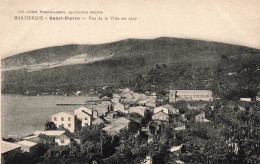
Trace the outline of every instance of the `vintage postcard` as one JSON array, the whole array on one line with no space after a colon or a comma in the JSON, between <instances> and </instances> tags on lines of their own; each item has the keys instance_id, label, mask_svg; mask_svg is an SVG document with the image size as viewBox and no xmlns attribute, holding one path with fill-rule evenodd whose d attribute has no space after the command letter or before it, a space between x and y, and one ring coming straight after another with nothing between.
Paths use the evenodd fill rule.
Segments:
<instances>
[{"instance_id":1,"label":"vintage postcard","mask_svg":"<svg viewBox=\"0 0 260 164\"><path fill-rule=\"evenodd\" d=\"M209 0L122 1L116 0L109 1L101 0L94 1L86 0L71 1L65 0L29 0L25 1L1 0L0 28L1 80L1 164L122 164L160 164L203 163L256 164L260 163L260 14L260 0L231 0L227 1Z\"/></svg>"}]
</instances>

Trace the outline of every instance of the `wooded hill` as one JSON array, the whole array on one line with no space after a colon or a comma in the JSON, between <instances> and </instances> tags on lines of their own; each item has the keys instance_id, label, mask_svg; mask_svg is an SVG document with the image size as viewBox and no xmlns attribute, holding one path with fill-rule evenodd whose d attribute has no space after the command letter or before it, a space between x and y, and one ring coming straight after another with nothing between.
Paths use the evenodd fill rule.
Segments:
<instances>
[{"instance_id":1,"label":"wooded hill","mask_svg":"<svg viewBox=\"0 0 260 164\"><path fill-rule=\"evenodd\" d=\"M241 95L249 96L253 97L259 88L259 67L260 50L228 44L204 41L172 38L158 38L150 40L129 39L111 43L96 45L68 45L41 49L20 54L2 59L2 69L7 71L2 71L2 93L23 93L28 90L32 90L40 92L46 92L52 89L63 88L73 91L92 86L102 86L106 85L119 86L123 85L133 87L138 91L151 90L160 91L164 89L172 87L178 89L211 89L216 92L217 96L235 90ZM82 57L86 60L93 58L101 57L102 59L92 62L68 64L52 67L41 67L41 64L69 61L82 54L87 54ZM28 68L35 65L40 69L28 71Z\"/></svg>"}]
</instances>

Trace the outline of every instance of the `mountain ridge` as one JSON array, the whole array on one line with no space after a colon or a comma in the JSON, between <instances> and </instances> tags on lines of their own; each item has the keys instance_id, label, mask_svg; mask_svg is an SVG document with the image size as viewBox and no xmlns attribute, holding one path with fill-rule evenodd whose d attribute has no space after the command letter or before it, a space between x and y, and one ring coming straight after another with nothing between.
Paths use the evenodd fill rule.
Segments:
<instances>
[{"instance_id":1,"label":"mountain ridge","mask_svg":"<svg viewBox=\"0 0 260 164\"><path fill-rule=\"evenodd\" d=\"M210 44L221 44L225 45L241 47L246 48L257 50L257 49L252 48L243 46L239 46L231 44L217 42L205 41L193 39L172 38L166 37L158 37L160 38L150 39L137 39L131 38L108 43L98 44L72 44L56 46L47 47L21 53L1 59L2 63L2 67L3 69L7 69L13 67L19 67L23 66L24 67L29 66L34 64L38 64L46 62L60 62L74 56L79 55L86 53L90 51L89 55L94 56L99 55L99 51L94 54L93 55L93 50L98 49L98 47L103 46L110 48L113 46L116 46L116 44L122 45L123 43L136 42L140 41L141 42L155 40L174 40L179 41L183 40L193 42L202 42ZM35 54L38 54L39 58L40 59L34 58ZM104 52L100 54L104 55Z\"/></svg>"},{"instance_id":2,"label":"mountain ridge","mask_svg":"<svg viewBox=\"0 0 260 164\"><path fill-rule=\"evenodd\" d=\"M114 85L120 85L123 81L126 82L135 79L137 75L144 75L150 72L156 67L167 68L175 67L171 69L166 70L171 73L173 78L172 81L182 81L178 79L184 79L188 82L194 80L195 76L202 76L193 71L202 69L211 70L217 74L216 70L222 70L220 79L225 78L224 74L231 72L243 72L243 65L247 66L251 63L255 65L251 70L259 68L259 64L253 62L259 61L260 54L254 53L260 50L251 48L222 43L194 40L190 40L178 38L167 38L163 37L155 39L130 39L99 45L70 45L65 48L61 46L50 48L46 48L43 50L35 50L23 55L11 57L2 61L2 68L10 68L14 66L22 66L29 67L36 63L37 64L52 62L63 62L69 59L78 59L84 63L68 64L52 68L42 68L32 71L28 68L6 71L2 71L2 92L7 93L22 93L28 90L37 90L45 91L64 87L73 90L85 88L91 86ZM85 63L84 59L100 57L103 59L92 62ZM167 86L170 80L167 76L161 81L167 81ZM81 54L84 57L78 58ZM160 73L153 76L160 76ZM231 64L236 62L236 66ZM176 72L180 72L175 77ZM204 78L199 80L208 80ZM83 54L87 54L85 58ZM209 76L205 78L213 78ZM235 81L231 79L233 84Z\"/></svg>"}]
</instances>

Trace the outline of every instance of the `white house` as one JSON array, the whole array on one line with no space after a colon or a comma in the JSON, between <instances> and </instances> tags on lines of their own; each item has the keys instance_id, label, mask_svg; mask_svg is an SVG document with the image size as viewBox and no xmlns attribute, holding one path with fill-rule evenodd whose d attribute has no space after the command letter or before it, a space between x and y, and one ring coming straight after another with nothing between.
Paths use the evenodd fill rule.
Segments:
<instances>
[{"instance_id":1,"label":"white house","mask_svg":"<svg viewBox=\"0 0 260 164\"><path fill-rule=\"evenodd\" d=\"M204 122L205 120L205 112L202 113L195 116L195 121L198 122Z\"/></svg>"},{"instance_id":2,"label":"white house","mask_svg":"<svg viewBox=\"0 0 260 164\"><path fill-rule=\"evenodd\" d=\"M154 91L153 93L152 91L151 96L156 96L157 95Z\"/></svg>"},{"instance_id":3,"label":"white house","mask_svg":"<svg viewBox=\"0 0 260 164\"><path fill-rule=\"evenodd\" d=\"M99 117L103 115L104 116L111 111L112 103L109 101L102 101L102 103L96 105L88 106L90 105L86 106L90 108L89 109L93 108L93 110L97 111L97 116Z\"/></svg>"},{"instance_id":4,"label":"white house","mask_svg":"<svg viewBox=\"0 0 260 164\"><path fill-rule=\"evenodd\" d=\"M138 106L134 107L130 107L129 109L129 113L137 113L144 117L145 117L145 115L146 107L141 106Z\"/></svg>"},{"instance_id":5,"label":"white house","mask_svg":"<svg viewBox=\"0 0 260 164\"><path fill-rule=\"evenodd\" d=\"M120 103L120 98L118 98L114 97L111 101L114 103Z\"/></svg>"},{"instance_id":6,"label":"white house","mask_svg":"<svg viewBox=\"0 0 260 164\"><path fill-rule=\"evenodd\" d=\"M102 96L102 101L110 101L112 99L106 96L104 96L103 98Z\"/></svg>"},{"instance_id":7,"label":"white house","mask_svg":"<svg viewBox=\"0 0 260 164\"><path fill-rule=\"evenodd\" d=\"M181 117L179 117L183 120L182 121L186 122L187 120L186 116L184 115L186 114L181 114Z\"/></svg>"},{"instance_id":8,"label":"white house","mask_svg":"<svg viewBox=\"0 0 260 164\"><path fill-rule=\"evenodd\" d=\"M119 103L115 103L113 107L114 112L115 111L119 111L125 113L129 112L126 110L125 111L125 106L124 105Z\"/></svg>"},{"instance_id":9,"label":"white house","mask_svg":"<svg viewBox=\"0 0 260 164\"><path fill-rule=\"evenodd\" d=\"M142 161L141 160L141 164L153 164L153 159L151 155L147 155L145 159Z\"/></svg>"},{"instance_id":10,"label":"white house","mask_svg":"<svg viewBox=\"0 0 260 164\"><path fill-rule=\"evenodd\" d=\"M76 114L78 120L82 121L81 122L81 125L82 127L87 126L91 126L92 124L92 115L91 115L84 111L79 112L77 115Z\"/></svg>"},{"instance_id":11,"label":"white house","mask_svg":"<svg viewBox=\"0 0 260 164\"><path fill-rule=\"evenodd\" d=\"M174 161L178 164L184 164L186 163L180 160L179 160Z\"/></svg>"},{"instance_id":12,"label":"white house","mask_svg":"<svg viewBox=\"0 0 260 164\"><path fill-rule=\"evenodd\" d=\"M146 100L142 100L142 99L137 102L139 105L145 106L148 101Z\"/></svg>"},{"instance_id":13,"label":"white house","mask_svg":"<svg viewBox=\"0 0 260 164\"><path fill-rule=\"evenodd\" d=\"M103 128L102 130L104 131L109 135L116 135L120 133L120 131L128 127L124 125L112 125L114 126L110 125L108 126Z\"/></svg>"},{"instance_id":14,"label":"white house","mask_svg":"<svg viewBox=\"0 0 260 164\"><path fill-rule=\"evenodd\" d=\"M143 100L147 99L147 96L144 94L136 93L134 92L133 94L135 98L136 99Z\"/></svg>"},{"instance_id":15,"label":"white house","mask_svg":"<svg viewBox=\"0 0 260 164\"><path fill-rule=\"evenodd\" d=\"M17 144L11 143L4 141L1 140L1 160L3 164L5 162L3 161L13 160L15 158L16 154L22 153L21 152L21 146Z\"/></svg>"},{"instance_id":16,"label":"white house","mask_svg":"<svg viewBox=\"0 0 260 164\"><path fill-rule=\"evenodd\" d=\"M166 108L162 106L161 106L154 108L154 112L155 114L161 111L162 111L166 114L168 115L169 114L169 110Z\"/></svg>"},{"instance_id":17,"label":"white house","mask_svg":"<svg viewBox=\"0 0 260 164\"><path fill-rule=\"evenodd\" d=\"M92 121L97 118L98 118L98 114L97 111L86 107L81 107L79 108L74 110L74 114L78 117L76 118L81 121L81 126L83 127L88 125L88 126L92 125Z\"/></svg>"},{"instance_id":18,"label":"white house","mask_svg":"<svg viewBox=\"0 0 260 164\"><path fill-rule=\"evenodd\" d=\"M77 138L74 134L67 132L65 132L65 133L61 135L56 138L55 137L55 142L60 146L65 146L70 144L72 140L76 141L79 145L80 143L80 139Z\"/></svg>"},{"instance_id":19,"label":"white house","mask_svg":"<svg viewBox=\"0 0 260 164\"><path fill-rule=\"evenodd\" d=\"M187 106L188 109L193 110L198 110L203 109L208 105L206 103L200 104L190 104L190 102Z\"/></svg>"},{"instance_id":20,"label":"white house","mask_svg":"<svg viewBox=\"0 0 260 164\"><path fill-rule=\"evenodd\" d=\"M130 122L131 121L123 117L119 117L121 118L118 118L111 122L111 124L109 124L105 127L102 130L106 132L107 134L111 135L115 135L119 134L122 129L127 129L129 125Z\"/></svg>"},{"instance_id":21,"label":"white house","mask_svg":"<svg viewBox=\"0 0 260 164\"><path fill-rule=\"evenodd\" d=\"M62 146L69 145L71 140L69 137L64 134L62 134L62 135L56 138L55 137L55 142L60 146Z\"/></svg>"},{"instance_id":22,"label":"white house","mask_svg":"<svg viewBox=\"0 0 260 164\"><path fill-rule=\"evenodd\" d=\"M175 131L179 131L184 130L186 129L185 125L182 126L174 128Z\"/></svg>"},{"instance_id":23,"label":"white house","mask_svg":"<svg viewBox=\"0 0 260 164\"><path fill-rule=\"evenodd\" d=\"M84 93L81 91L77 91L75 95L78 96L82 95Z\"/></svg>"},{"instance_id":24,"label":"white house","mask_svg":"<svg viewBox=\"0 0 260 164\"><path fill-rule=\"evenodd\" d=\"M251 98L240 98L240 102L241 101L251 102Z\"/></svg>"},{"instance_id":25,"label":"white house","mask_svg":"<svg viewBox=\"0 0 260 164\"><path fill-rule=\"evenodd\" d=\"M260 101L260 92L259 90L256 97L256 101Z\"/></svg>"},{"instance_id":26,"label":"white house","mask_svg":"<svg viewBox=\"0 0 260 164\"><path fill-rule=\"evenodd\" d=\"M165 113L162 111L160 111L156 113L152 116L152 120L156 120L167 121L169 120L169 116Z\"/></svg>"},{"instance_id":27,"label":"white house","mask_svg":"<svg viewBox=\"0 0 260 164\"><path fill-rule=\"evenodd\" d=\"M38 152L38 148L37 143L25 140L21 141L20 141L16 143L17 145L21 146L21 150L24 152L27 152L33 154L37 154Z\"/></svg>"},{"instance_id":28,"label":"white house","mask_svg":"<svg viewBox=\"0 0 260 164\"><path fill-rule=\"evenodd\" d=\"M180 151L183 145L182 144L178 146L173 146L170 150L171 152Z\"/></svg>"},{"instance_id":29,"label":"white house","mask_svg":"<svg viewBox=\"0 0 260 164\"><path fill-rule=\"evenodd\" d=\"M121 96L118 94L113 94L113 98L118 98L119 100Z\"/></svg>"},{"instance_id":30,"label":"white house","mask_svg":"<svg viewBox=\"0 0 260 164\"><path fill-rule=\"evenodd\" d=\"M179 114L179 109L175 108L171 105L170 104L166 104L162 106L166 108L169 110L169 113L174 114Z\"/></svg>"},{"instance_id":31,"label":"white house","mask_svg":"<svg viewBox=\"0 0 260 164\"><path fill-rule=\"evenodd\" d=\"M156 107L156 103L153 101L149 101L151 100L148 101L144 104L148 107L152 107L155 108Z\"/></svg>"},{"instance_id":32,"label":"white house","mask_svg":"<svg viewBox=\"0 0 260 164\"><path fill-rule=\"evenodd\" d=\"M56 127L60 127L61 126L67 129L71 132L73 133L75 131L75 127L76 115L75 117L74 113L66 112L61 112L56 114L55 114L51 116L51 121L55 123Z\"/></svg>"},{"instance_id":33,"label":"white house","mask_svg":"<svg viewBox=\"0 0 260 164\"><path fill-rule=\"evenodd\" d=\"M77 115L83 111L86 113L87 113L93 117L94 118L98 118L98 114L96 110L90 108L83 106L85 107L81 107L74 110L74 114Z\"/></svg>"},{"instance_id":34,"label":"white house","mask_svg":"<svg viewBox=\"0 0 260 164\"><path fill-rule=\"evenodd\" d=\"M121 125L119 124L126 126L127 128L130 122L130 120L127 120L129 119L122 117L120 117L118 118L110 124L115 125Z\"/></svg>"},{"instance_id":35,"label":"white house","mask_svg":"<svg viewBox=\"0 0 260 164\"><path fill-rule=\"evenodd\" d=\"M186 128L185 124L181 123L182 122L178 122L176 123L176 127L173 129L177 131L185 130Z\"/></svg>"}]
</instances>

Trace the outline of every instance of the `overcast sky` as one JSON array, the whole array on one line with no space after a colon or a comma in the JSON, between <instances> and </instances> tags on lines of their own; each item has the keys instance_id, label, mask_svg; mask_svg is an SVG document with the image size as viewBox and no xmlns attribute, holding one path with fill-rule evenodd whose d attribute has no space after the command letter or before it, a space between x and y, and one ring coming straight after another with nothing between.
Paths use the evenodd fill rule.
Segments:
<instances>
[{"instance_id":1,"label":"overcast sky","mask_svg":"<svg viewBox=\"0 0 260 164\"><path fill-rule=\"evenodd\" d=\"M103 1L105 0L89 1L84 0L80 1L26 0L28 1L1 0L0 46L1 54L1 58L27 51L52 46L70 44L94 44L105 43L130 38L138 38L142 39L162 37L172 37L198 39L228 43L242 45L260 49L260 0L193 0L157 1L145 0L141 2L134 0L129 1L115 0ZM38 21L15 21L13 17L17 15L17 10L75 10L84 11L96 10L104 12L101 17L119 16L120 17L137 17L137 21L91 21L87 20L73 21L52 21L48 20ZM26 16L32 14L22 14ZM51 15L43 15L47 17Z\"/></svg>"}]
</instances>

